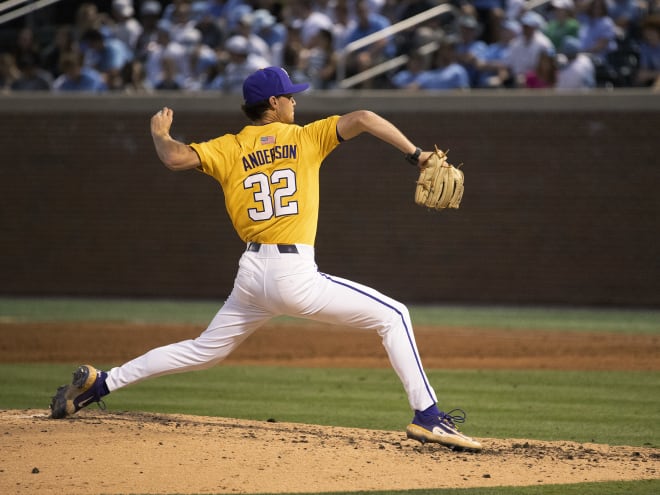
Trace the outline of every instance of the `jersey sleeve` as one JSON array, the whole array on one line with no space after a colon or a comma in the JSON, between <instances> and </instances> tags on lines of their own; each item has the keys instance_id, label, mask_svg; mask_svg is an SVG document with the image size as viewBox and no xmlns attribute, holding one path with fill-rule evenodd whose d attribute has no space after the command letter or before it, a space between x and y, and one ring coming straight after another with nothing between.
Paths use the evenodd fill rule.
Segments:
<instances>
[{"instance_id":1,"label":"jersey sleeve","mask_svg":"<svg viewBox=\"0 0 660 495\"><path fill-rule=\"evenodd\" d=\"M317 145L321 159L325 158L340 142L337 130L337 123L340 117L337 115L313 122L304 126L302 130L304 139L312 141Z\"/></svg>"},{"instance_id":2,"label":"jersey sleeve","mask_svg":"<svg viewBox=\"0 0 660 495\"><path fill-rule=\"evenodd\" d=\"M201 164L199 170L220 180L224 176L226 164L231 164L233 158L231 154L235 148L227 145L227 135L200 143L190 143L190 147L198 154Z\"/></svg>"}]
</instances>

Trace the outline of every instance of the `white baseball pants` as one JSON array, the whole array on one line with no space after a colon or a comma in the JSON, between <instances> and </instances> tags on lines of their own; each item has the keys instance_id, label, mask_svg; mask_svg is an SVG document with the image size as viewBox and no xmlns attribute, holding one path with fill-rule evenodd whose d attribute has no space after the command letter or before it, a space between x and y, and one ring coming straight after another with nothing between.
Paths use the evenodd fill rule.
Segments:
<instances>
[{"instance_id":1,"label":"white baseball pants","mask_svg":"<svg viewBox=\"0 0 660 495\"><path fill-rule=\"evenodd\" d=\"M312 246L296 244L297 253L281 253L277 245L263 244L258 252L246 251L241 257L232 293L205 330L199 337L154 349L139 357L109 371L106 384L110 392L142 380L163 375L209 368L226 358L234 349L258 328L274 316L287 315L367 330L375 330L381 338L392 365L404 386L412 410L424 410L437 402L436 395L425 374L415 341L409 313L404 305L370 288L345 279L327 275L318 271Z\"/></svg>"}]
</instances>

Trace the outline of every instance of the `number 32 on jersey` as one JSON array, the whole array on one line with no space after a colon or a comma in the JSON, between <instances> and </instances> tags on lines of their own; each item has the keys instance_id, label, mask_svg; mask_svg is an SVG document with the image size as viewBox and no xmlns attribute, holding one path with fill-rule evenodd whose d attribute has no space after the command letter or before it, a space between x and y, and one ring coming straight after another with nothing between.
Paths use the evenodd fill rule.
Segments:
<instances>
[{"instance_id":1,"label":"number 32 on jersey","mask_svg":"<svg viewBox=\"0 0 660 495\"><path fill-rule=\"evenodd\" d=\"M297 190L295 172L290 169L275 170L269 177L266 173L259 173L249 176L244 180L243 185L246 190L252 190L253 199L257 208L248 208L248 216L254 221L264 221L276 217L294 215L298 213L298 202L291 199Z\"/></svg>"}]
</instances>

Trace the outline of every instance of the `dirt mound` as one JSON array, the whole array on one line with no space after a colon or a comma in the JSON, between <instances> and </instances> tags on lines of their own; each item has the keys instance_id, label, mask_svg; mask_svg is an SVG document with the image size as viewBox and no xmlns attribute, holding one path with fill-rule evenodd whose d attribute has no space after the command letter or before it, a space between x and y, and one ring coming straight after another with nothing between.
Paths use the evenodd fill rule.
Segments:
<instances>
[{"instance_id":1,"label":"dirt mound","mask_svg":"<svg viewBox=\"0 0 660 495\"><path fill-rule=\"evenodd\" d=\"M485 450L479 453L454 452L444 447L407 440L404 433L286 423L275 423L204 417L131 413L108 413L96 410L84 410L70 420L50 420L45 411L0 411L3 437L0 453L0 483L3 493L57 495L139 493L274 493L532 485L658 478L660 474L660 455L656 449L523 440L483 439Z\"/></svg>"}]
</instances>

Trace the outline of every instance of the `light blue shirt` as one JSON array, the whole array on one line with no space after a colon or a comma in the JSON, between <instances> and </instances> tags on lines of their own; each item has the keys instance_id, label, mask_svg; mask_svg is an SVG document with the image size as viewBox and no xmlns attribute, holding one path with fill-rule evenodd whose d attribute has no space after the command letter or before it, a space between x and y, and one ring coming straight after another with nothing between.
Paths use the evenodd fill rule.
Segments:
<instances>
[{"instance_id":1,"label":"light blue shirt","mask_svg":"<svg viewBox=\"0 0 660 495\"><path fill-rule=\"evenodd\" d=\"M595 54L603 56L617 48L616 37L616 27L612 19L608 17L602 17L594 19L588 17L581 20L581 25L579 33L579 38L581 42L581 46L584 51L590 51L596 42L602 39L606 39L609 41L604 50Z\"/></svg>"},{"instance_id":2,"label":"light blue shirt","mask_svg":"<svg viewBox=\"0 0 660 495\"><path fill-rule=\"evenodd\" d=\"M352 42L379 31L391 25L388 19L380 14L373 13L369 15L368 25L365 29L358 24L356 24L354 28L348 32L345 40L344 41L344 46ZM390 57L395 55L396 48L390 39L385 48L384 53ZM365 50L369 48L368 47L363 49Z\"/></svg>"},{"instance_id":3,"label":"light blue shirt","mask_svg":"<svg viewBox=\"0 0 660 495\"><path fill-rule=\"evenodd\" d=\"M76 80L72 79L65 75L58 77L53 84L53 91L89 91L93 92L106 91L108 88L98 72L92 69L86 68L82 68L80 77Z\"/></svg>"},{"instance_id":4,"label":"light blue shirt","mask_svg":"<svg viewBox=\"0 0 660 495\"><path fill-rule=\"evenodd\" d=\"M436 89L440 90L453 89L461 89L470 88L470 83L468 74L464 67L457 63L452 63L447 66L442 68L426 71L422 73L418 76L416 81L419 85L421 89Z\"/></svg>"}]
</instances>

